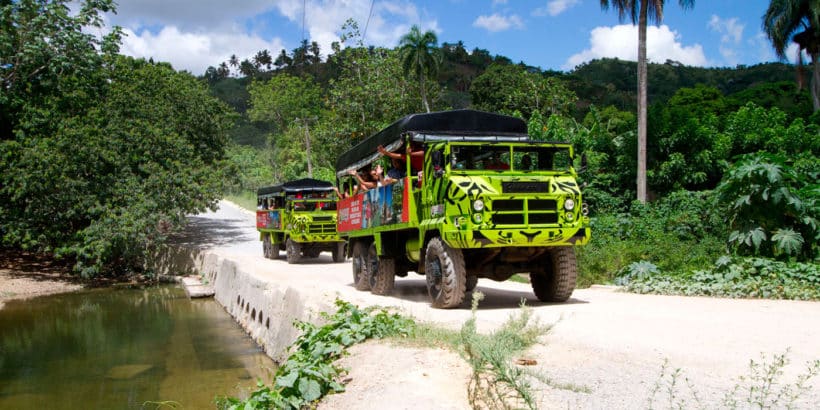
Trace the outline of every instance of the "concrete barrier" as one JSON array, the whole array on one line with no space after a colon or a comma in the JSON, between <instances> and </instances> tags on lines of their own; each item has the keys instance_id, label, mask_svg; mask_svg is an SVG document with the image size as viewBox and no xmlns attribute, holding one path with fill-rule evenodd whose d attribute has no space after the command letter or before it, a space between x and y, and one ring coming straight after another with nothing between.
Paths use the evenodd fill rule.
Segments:
<instances>
[{"instance_id":1,"label":"concrete barrier","mask_svg":"<svg viewBox=\"0 0 820 410\"><path fill-rule=\"evenodd\" d=\"M161 252L162 257L154 259L149 268L163 275L172 275L182 272L186 274L198 274L202 282L212 285L214 290L214 299L226 309L260 347L274 360L280 363L289 356L288 348L300 334L293 324L295 320L318 323L321 318L318 312L329 311L333 308L331 303L304 295L297 289L285 283L265 281L254 275L239 268L236 262L213 253L183 246L170 246Z\"/></svg>"}]
</instances>

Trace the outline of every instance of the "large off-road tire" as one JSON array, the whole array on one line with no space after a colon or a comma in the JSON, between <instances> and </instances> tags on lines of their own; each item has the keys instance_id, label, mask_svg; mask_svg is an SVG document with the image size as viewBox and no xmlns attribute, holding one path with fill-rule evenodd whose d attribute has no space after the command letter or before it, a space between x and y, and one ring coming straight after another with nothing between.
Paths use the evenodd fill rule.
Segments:
<instances>
[{"instance_id":1,"label":"large off-road tire","mask_svg":"<svg viewBox=\"0 0 820 410\"><path fill-rule=\"evenodd\" d=\"M339 263L344 262L346 258L345 251L345 245L347 245L343 242L338 242L334 250L332 252L332 256L333 260L335 263Z\"/></svg>"},{"instance_id":2,"label":"large off-road tire","mask_svg":"<svg viewBox=\"0 0 820 410\"><path fill-rule=\"evenodd\" d=\"M428 291L433 307L438 308L453 308L459 306L465 297L467 280L462 250L451 248L439 238L432 238L426 247L425 266L425 273Z\"/></svg>"},{"instance_id":3,"label":"large off-road tire","mask_svg":"<svg viewBox=\"0 0 820 410\"><path fill-rule=\"evenodd\" d=\"M576 285L577 271L576 258L574 248L570 247L559 247L551 250L548 260L545 260L544 267L541 272L534 272L530 274L531 285L536 296L541 302L563 302L567 300L573 292Z\"/></svg>"},{"instance_id":4,"label":"large off-road tire","mask_svg":"<svg viewBox=\"0 0 820 410\"><path fill-rule=\"evenodd\" d=\"M294 264L299 262L301 258L301 248L300 244L294 241L290 238L287 238L286 244L287 262L290 264Z\"/></svg>"},{"instance_id":5,"label":"large off-road tire","mask_svg":"<svg viewBox=\"0 0 820 410\"><path fill-rule=\"evenodd\" d=\"M466 285L466 291L470 292L470 291L474 290L477 285L478 281L478 277L477 276L469 275L471 276L467 276Z\"/></svg>"},{"instance_id":6,"label":"large off-road tire","mask_svg":"<svg viewBox=\"0 0 820 410\"><path fill-rule=\"evenodd\" d=\"M369 268L372 273L369 277L370 288L372 293L378 295L387 295L391 293L393 289L395 281L395 260L391 258L387 258L379 259L376 250L375 242L370 245L368 254Z\"/></svg>"},{"instance_id":7,"label":"large off-road tire","mask_svg":"<svg viewBox=\"0 0 820 410\"><path fill-rule=\"evenodd\" d=\"M262 241L263 249L263 254L265 258L270 259L272 258L273 250L273 246L271 242L270 234L264 234L263 237Z\"/></svg>"},{"instance_id":8,"label":"large off-road tire","mask_svg":"<svg viewBox=\"0 0 820 410\"><path fill-rule=\"evenodd\" d=\"M354 287L358 290L364 291L369 289L369 279L367 255L367 243L358 240L353 246L352 255L352 266Z\"/></svg>"}]
</instances>

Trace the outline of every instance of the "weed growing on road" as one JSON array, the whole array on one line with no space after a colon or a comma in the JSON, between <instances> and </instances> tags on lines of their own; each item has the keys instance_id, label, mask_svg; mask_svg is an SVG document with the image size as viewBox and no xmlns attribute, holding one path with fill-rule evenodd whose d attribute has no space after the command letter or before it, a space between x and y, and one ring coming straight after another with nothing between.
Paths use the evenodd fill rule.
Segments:
<instances>
[{"instance_id":1,"label":"weed growing on road","mask_svg":"<svg viewBox=\"0 0 820 410\"><path fill-rule=\"evenodd\" d=\"M461 332L461 340L466 358L473 370L473 375L468 386L468 395L472 408L519 408L523 406L532 409L538 408L533 394L529 377L531 373L514 364L513 358L537 342L538 338L546 333L551 327L530 323L531 311L522 303L517 315L513 315L496 331L487 336L476 332L476 312L479 301L484 297L480 292L474 292L472 303L472 316L463 326Z\"/></svg>"},{"instance_id":2,"label":"weed growing on road","mask_svg":"<svg viewBox=\"0 0 820 410\"><path fill-rule=\"evenodd\" d=\"M662 365L659 377L650 392L647 409L655 409L655 397L663 391L666 395L668 408L675 408L679 409L688 408L705 408L702 404L697 391L689 379L683 376L682 369L678 368L670 371L668 359ZM688 390L688 396L682 397L681 380L682 376Z\"/></svg>"},{"instance_id":3,"label":"weed growing on road","mask_svg":"<svg viewBox=\"0 0 820 410\"><path fill-rule=\"evenodd\" d=\"M733 388L724 395L722 406L731 409L762 409L781 408L792 409L797 407L797 403L811 388L810 381L820 373L820 359L808 363L805 372L798 375L792 383L783 382L783 369L789 365L788 352L770 357L761 354L761 361L750 360L748 375L740 376ZM664 408L686 408L707 409L712 407L703 403L696 389L680 368L670 370L668 360L663 363L659 377L650 392L647 408L651 409L656 408L656 404ZM686 382L686 391L681 385L681 381ZM665 400L665 405L660 404Z\"/></svg>"},{"instance_id":4,"label":"weed growing on road","mask_svg":"<svg viewBox=\"0 0 820 410\"><path fill-rule=\"evenodd\" d=\"M266 386L260 380L257 384L258 388L246 401L231 397L217 398L217 406L222 409L299 409L308 406L328 393L344 391L344 386L336 380L345 371L333 364L343 353L345 348L370 338L383 338L399 334L406 335L412 332L414 324L411 319L391 313L384 309L372 308L361 309L347 302L336 300L337 311L333 314L321 313L325 325L320 326L297 320L294 324L302 333L290 348L294 350L283 365L277 369L273 386Z\"/></svg>"},{"instance_id":5,"label":"weed growing on road","mask_svg":"<svg viewBox=\"0 0 820 410\"><path fill-rule=\"evenodd\" d=\"M783 375L783 370L789 363L787 352L779 355L774 355L769 359L762 355L760 363L750 360L748 376L740 376L740 382L724 397L724 405L731 408L757 408L761 409L776 408L795 408L795 404L801 396L810 390L811 386L809 382L820 373L820 360L808 363L806 371L798 376L794 382L789 384L781 384L781 379Z\"/></svg>"}]
</instances>

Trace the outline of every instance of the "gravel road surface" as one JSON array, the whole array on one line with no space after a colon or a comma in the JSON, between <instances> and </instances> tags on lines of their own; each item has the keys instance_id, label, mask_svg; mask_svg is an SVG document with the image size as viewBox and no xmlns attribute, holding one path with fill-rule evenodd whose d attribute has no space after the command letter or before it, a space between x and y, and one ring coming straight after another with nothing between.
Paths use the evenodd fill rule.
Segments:
<instances>
[{"instance_id":1,"label":"gravel road surface","mask_svg":"<svg viewBox=\"0 0 820 410\"><path fill-rule=\"evenodd\" d=\"M750 375L750 360L771 362L772 355L787 353L788 361L775 391L795 383L797 375L804 373L808 362L820 359L820 303L771 300L746 300L628 294L603 286L576 290L568 303L556 304L541 303L534 296L528 284L482 280L476 288L486 295L477 314L479 331L490 332L515 312L523 298L541 323L554 325L542 342L524 355L538 364L530 368L546 376L551 383L539 386L540 408L647 408L651 406L664 408L682 404L684 408L717 408L726 393L738 385L748 385L738 377ZM350 263L333 263L329 253L297 265L288 265L285 260L264 260L253 214L223 200L218 211L190 217L190 227L180 240L236 261L243 269L272 280L288 280L297 286L331 288L343 299L358 305L396 306L418 319L457 328L470 316L469 305L450 310L432 309L429 305L423 276L412 273L406 278L397 278L393 296L377 296L353 289ZM797 404L797 408L820 409L820 382L816 376ZM407 394L391 408L414 408L400 403L411 403L414 389L408 388ZM674 392L669 394L670 374L679 369ZM750 407L743 396L739 408ZM662 389L653 396L652 392L659 384ZM439 408L458 408L458 405L443 405ZM666 377L660 376L666 362Z\"/></svg>"}]
</instances>

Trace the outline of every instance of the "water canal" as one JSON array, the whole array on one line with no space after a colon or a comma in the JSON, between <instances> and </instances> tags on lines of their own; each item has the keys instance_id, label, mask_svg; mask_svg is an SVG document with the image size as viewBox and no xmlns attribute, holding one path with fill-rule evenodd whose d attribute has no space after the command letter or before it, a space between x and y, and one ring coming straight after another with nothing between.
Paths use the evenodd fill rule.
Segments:
<instances>
[{"instance_id":1,"label":"water canal","mask_svg":"<svg viewBox=\"0 0 820 410\"><path fill-rule=\"evenodd\" d=\"M189 409L213 408L216 395L243 396L254 387L257 377L269 381L274 364L250 339L222 307L212 300L189 300L181 288L173 285L144 288L101 289L9 302L0 311L0 409L122 409L157 408L152 402L170 401Z\"/></svg>"}]
</instances>

